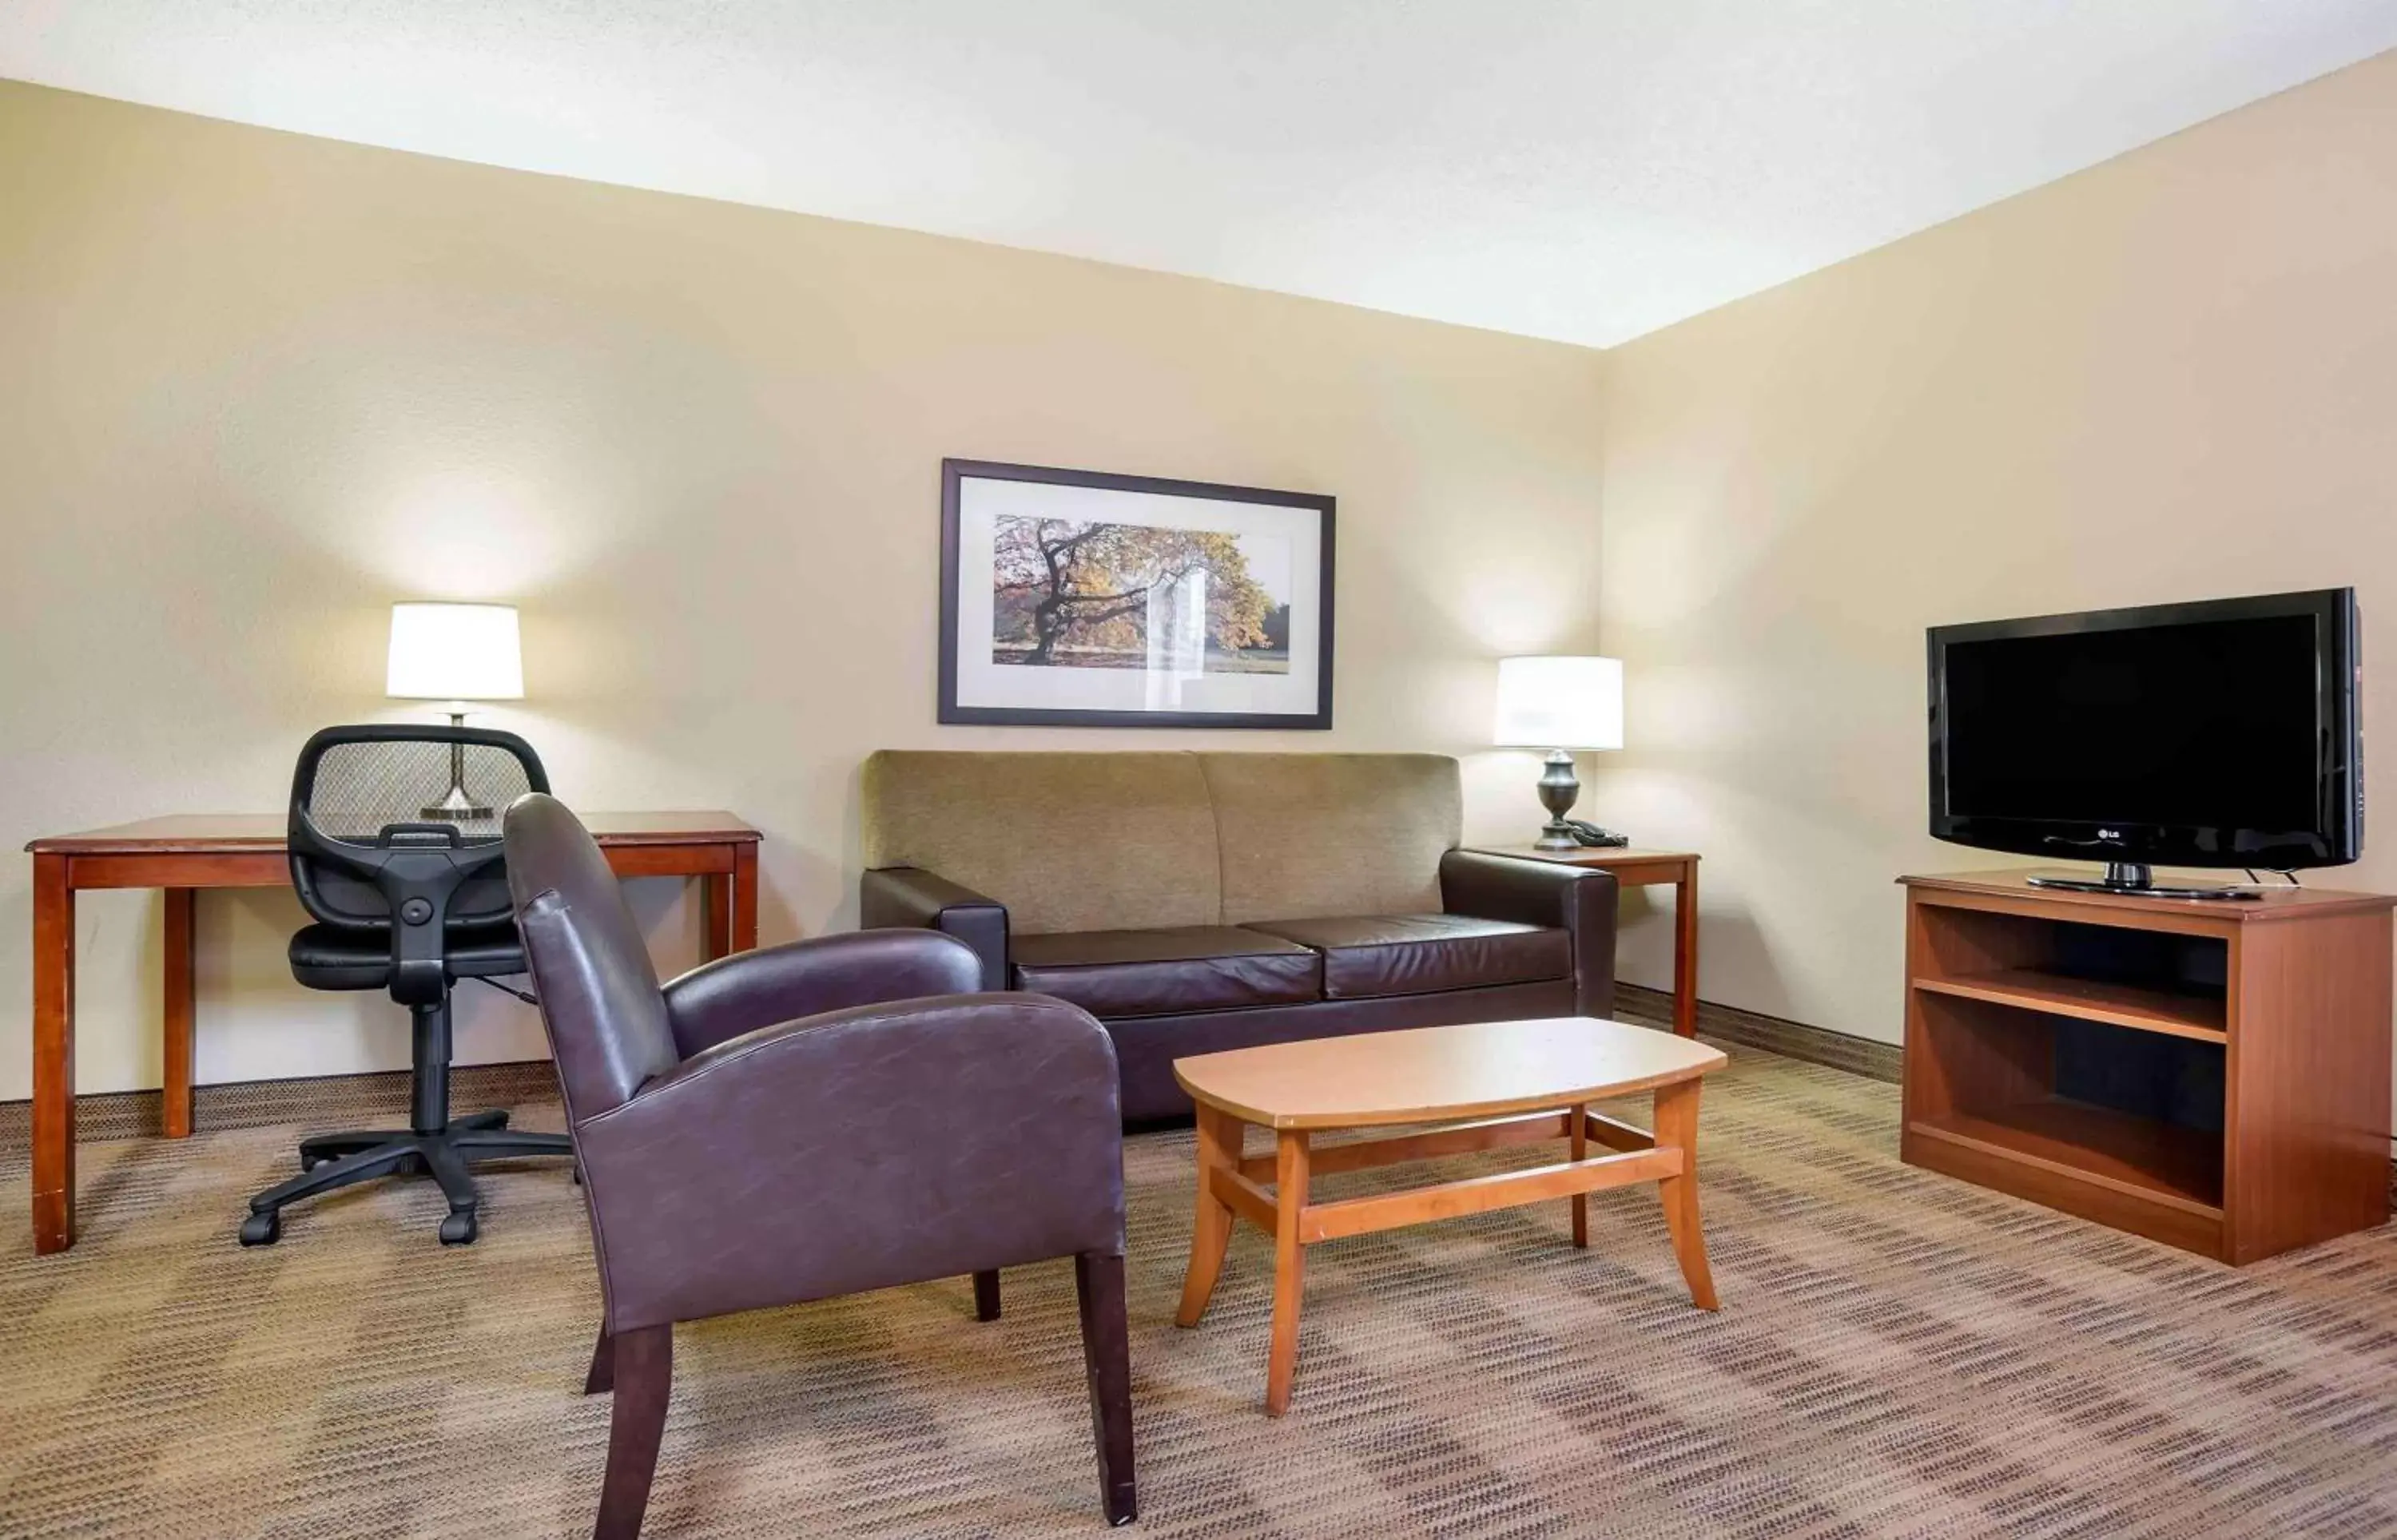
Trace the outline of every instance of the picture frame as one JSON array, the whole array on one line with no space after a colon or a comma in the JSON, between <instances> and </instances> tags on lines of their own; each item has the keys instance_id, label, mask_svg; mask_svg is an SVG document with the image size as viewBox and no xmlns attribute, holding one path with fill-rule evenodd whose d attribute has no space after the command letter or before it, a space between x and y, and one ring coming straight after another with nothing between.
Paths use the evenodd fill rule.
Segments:
<instances>
[{"instance_id":1,"label":"picture frame","mask_svg":"<svg viewBox=\"0 0 2397 1540\"><path fill-rule=\"evenodd\" d=\"M1329 730L1332 718L1335 498L1327 495L949 458L943 461L938 722L944 724Z\"/></svg>"}]
</instances>

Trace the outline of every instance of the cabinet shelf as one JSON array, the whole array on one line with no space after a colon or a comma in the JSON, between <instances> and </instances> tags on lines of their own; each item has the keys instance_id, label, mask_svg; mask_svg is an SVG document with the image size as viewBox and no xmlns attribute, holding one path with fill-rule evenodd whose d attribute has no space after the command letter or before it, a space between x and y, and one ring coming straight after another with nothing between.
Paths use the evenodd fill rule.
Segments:
<instances>
[{"instance_id":1,"label":"cabinet shelf","mask_svg":"<svg viewBox=\"0 0 2397 1540\"><path fill-rule=\"evenodd\" d=\"M1970 1113L1955 1110L1916 1118L1908 1126L1918 1136L1965 1147L1986 1155L2162 1204L2189 1214L2217 1219L2222 1215L2223 1148L2219 1135L2062 1098L2047 1097Z\"/></svg>"},{"instance_id":2,"label":"cabinet shelf","mask_svg":"<svg viewBox=\"0 0 2397 1540\"><path fill-rule=\"evenodd\" d=\"M2111 981L2082 978L2030 967L2010 967L1948 976L1917 976L1912 982L1916 989L2064 1016L2219 1043L2227 1042L2225 998L2220 994L2181 991Z\"/></svg>"}]
</instances>

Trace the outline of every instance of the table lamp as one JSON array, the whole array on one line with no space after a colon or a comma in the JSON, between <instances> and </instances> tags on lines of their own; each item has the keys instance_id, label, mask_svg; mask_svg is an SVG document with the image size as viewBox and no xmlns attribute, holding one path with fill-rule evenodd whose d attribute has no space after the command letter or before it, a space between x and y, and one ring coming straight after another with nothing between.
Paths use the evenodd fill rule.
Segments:
<instances>
[{"instance_id":1,"label":"table lamp","mask_svg":"<svg viewBox=\"0 0 2397 1540\"><path fill-rule=\"evenodd\" d=\"M463 727L467 701L523 698L518 613L512 605L479 604L401 603L393 604L385 691L390 698L445 700L453 727ZM463 744L452 743L450 750L451 786L442 802L420 810L428 820L451 822L493 817L492 809L478 803L463 786Z\"/></svg>"},{"instance_id":2,"label":"table lamp","mask_svg":"<svg viewBox=\"0 0 2397 1540\"><path fill-rule=\"evenodd\" d=\"M1571 750L1619 750L1623 745L1622 663L1617 659L1593 657L1516 657L1500 659L1494 741L1502 746L1548 749L1537 795L1551 816L1534 847L1543 850L1572 850L1592 841L1577 837L1565 816L1576 801L1580 788ZM1606 843L1626 843L1610 836Z\"/></svg>"}]
</instances>

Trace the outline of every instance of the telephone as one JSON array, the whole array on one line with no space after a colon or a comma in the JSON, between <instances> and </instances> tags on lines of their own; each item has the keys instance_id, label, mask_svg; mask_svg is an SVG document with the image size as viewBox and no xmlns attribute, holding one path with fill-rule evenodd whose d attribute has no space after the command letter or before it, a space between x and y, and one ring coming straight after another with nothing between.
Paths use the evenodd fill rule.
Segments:
<instances>
[{"instance_id":1,"label":"telephone","mask_svg":"<svg viewBox=\"0 0 2397 1540\"><path fill-rule=\"evenodd\" d=\"M1629 845L1629 837L1582 820L1563 819L1564 826L1577 843L1584 847L1622 847Z\"/></svg>"}]
</instances>

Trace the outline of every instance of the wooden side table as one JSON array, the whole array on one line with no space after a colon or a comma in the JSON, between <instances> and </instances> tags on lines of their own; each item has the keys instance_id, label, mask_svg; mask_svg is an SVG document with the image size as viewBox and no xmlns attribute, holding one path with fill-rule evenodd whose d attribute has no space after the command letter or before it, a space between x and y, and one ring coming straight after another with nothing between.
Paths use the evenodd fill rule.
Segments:
<instances>
[{"instance_id":1,"label":"wooden side table","mask_svg":"<svg viewBox=\"0 0 2397 1540\"><path fill-rule=\"evenodd\" d=\"M1477 847L1489 853L1604 870L1614 875L1620 886L1671 885L1675 888L1676 922L1674 962L1674 1030L1684 1038L1694 1035L1698 1000L1698 927L1697 878L1700 856L1696 853L1587 846L1571 851L1549 851L1528 847Z\"/></svg>"}]
</instances>

